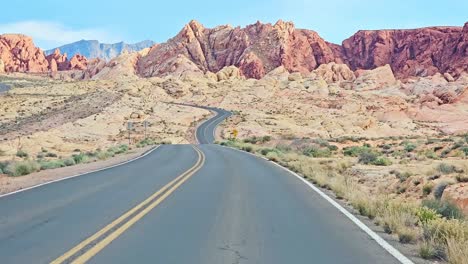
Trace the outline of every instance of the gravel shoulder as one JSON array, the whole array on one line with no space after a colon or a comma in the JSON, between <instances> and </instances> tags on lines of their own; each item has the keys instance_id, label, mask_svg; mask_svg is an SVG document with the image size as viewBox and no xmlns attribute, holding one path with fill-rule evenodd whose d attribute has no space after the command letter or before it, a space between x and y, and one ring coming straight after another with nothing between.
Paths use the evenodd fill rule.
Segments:
<instances>
[{"instance_id":1,"label":"gravel shoulder","mask_svg":"<svg viewBox=\"0 0 468 264\"><path fill-rule=\"evenodd\" d=\"M99 161L67 167L41 171L24 176L18 177L11 177L4 175L0 175L0 195L9 193L41 184L75 175L89 172L100 169L119 164L138 157L150 150L153 146L147 146L147 147L131 150L127 153L110 158L106 160Z\"/></svg>"}]
</instances>

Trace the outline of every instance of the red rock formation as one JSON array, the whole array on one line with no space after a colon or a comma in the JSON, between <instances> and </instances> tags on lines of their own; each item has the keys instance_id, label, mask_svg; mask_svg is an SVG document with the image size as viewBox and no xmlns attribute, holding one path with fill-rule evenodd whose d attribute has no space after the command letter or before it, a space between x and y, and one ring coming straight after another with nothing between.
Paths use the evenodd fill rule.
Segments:
<instances>
[{"instance_id":1,"label":"red rock formation","mask_svg":"<svg viewBox=\"0 0 468 264\"><path fill-rule=\"evenodd\" d=\"M69 64L69 70L85 70L87 67L88 63L87 58L81 55L77 54L70 59Z\"/></svg>"},{"instance_id":2,"label":"red rock formation","mask_svg":"<svg viewBox=\"0 0 468 264\"><path fill-rule=\"evenodd\" d=\"M246 77L261 78L268 72L282 65L289 71L309 72L323 63L335 61L334 50L314 31L295 29L293 24L289 22L278 21L275 25L265 24L258 22L245 28L225 26L221 26L211 29L204 28L201 24L195 21L190 21L178 35L165 43L153 46L148 55L142 58L138 63L137 67L139 74L146 77L163 75L168 74L161 65L172 58L179 56L184 56L194 63L202 71L216 72L225 67L232 65L237 66Z\"/></svg>"},{"instance_id":3,"label":"red rock formation","mask_svg":"<svg viewBox=\"0 0 468 264\"><path fill-rule=\"evenodd\" d=\"M332 62L348 64L352 70L365 69L372 69L389 64L397 77L404 78L411 76L426 76L438 73L448 73L452 76L457 77L463 72L468 71L468 23L463 27L436 27L406 30L384 30L360 31L348 39L344 41L342 46L326 42L314 31L295 28L291 22L284 22L280 20L274 25L257 22L244 28L225 26L221 26L211 29L204 28L200 23L193 21L186 25L178 35L167 42L153 47L147 56L141 59L137 67L139 74L143 76L155 76L169 74L163 66L165 62L179 56L183 56L194 63L200 70L216 72L225 66L236 65L246 77L261 78L268 72L280 66L284 66L289 72L309 72L315 69L320 65Z\"/></svg>"},{"instance_id":4,"label":"red rock formation","mask_svg":"<svg viewBox=\"0 0 468 264\"><path fill-rule=\"evenodd\" d=\"M342 56L345 61L353 70L362 69L372 69L386 64L390 64L397 77L404 78L411 76L429 76L438 72L443 73L448 72L453 76L458 76L464 71L468 71L468 23L463 27L435 27L405 30L374 30L360 31L344 41L341 50Z\"/></svg>"},{"instance_id":5,"label":"red rock formation","mask_svg":"<svg viewBox=\"0 0 468 264\"><path fill-rule=\"evenodd\" d=\"M36 47L35 46L31 38L24 35L14 34L5 34L0 36L0 60L2 60L4 64L4 72L47 72L48 70L49 64L44 55L43 51Z\"/></svg>"},{"instance_id":6,"label":"red rock formation","mask_svg":"<svg viewBox=\"0 0 468 264\"><path fill-rule=\"evenodd\" d=\"M49 63L50 67L49 67L52 72L59 71L67 70L71 68L67 59L67 55L66 53L62 55L59 49L55 49L54 53L50 54L51 55L46 56L46 58Z\"/></svg>"},{"instance_id":7,"label":"red rock formation","mask_svg":"<svg viewBox=\"0 0 468 264\"><path fill-rule=\"evenodd\" d=\"M22 72L41 73L71 70L82 70L86 69L88 63L86 58L80 55L76 55L68 62L66 53L62 55L58 49L53 53L47 56L45 56L43 51L35 46L31 38L24 35L16 34L7 34L3 35L0 35L0 59L3 63L3 67L0 71L11 72Z\"/></svg>"}]
</instances>

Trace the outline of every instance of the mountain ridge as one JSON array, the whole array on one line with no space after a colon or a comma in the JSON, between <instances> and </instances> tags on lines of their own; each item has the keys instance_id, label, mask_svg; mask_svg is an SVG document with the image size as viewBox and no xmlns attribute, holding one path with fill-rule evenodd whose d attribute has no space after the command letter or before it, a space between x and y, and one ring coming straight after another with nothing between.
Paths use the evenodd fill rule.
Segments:
<instances>
[{"instance_id":1,"label":"mountain ridge","mask_svg":"<svg viewBox=\"0 0 468 264\"><path fill-rule=\"evenodd\" d=\"M146 40L131 44L126 43L122 41L120 42L110 44L102 43L97 40L85 40L83 39L78 41L61 46L53 49L47 50L45 52L46 56L54 53L56 49L59 49L61 53L67 53L67 55L71 57L77 54L87 57L88 59L97 58L103 59L108 61L116 57L126 51L131 52L138 51L152 46L156 43L150 40Z\"/></svg>"}]
</instances>

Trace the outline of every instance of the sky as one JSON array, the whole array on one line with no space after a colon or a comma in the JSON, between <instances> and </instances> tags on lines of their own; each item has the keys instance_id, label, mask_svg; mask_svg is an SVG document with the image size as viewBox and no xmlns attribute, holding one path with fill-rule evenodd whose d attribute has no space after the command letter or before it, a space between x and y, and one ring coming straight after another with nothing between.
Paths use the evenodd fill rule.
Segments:
<instances>
[{"instance_id":1,"label":"sky","mask_svg":"<svg viewBox=\"0 0 468 264\"><path fill-rule=\"evenodd\" d=\"M95 39L105 43L112 43L123 41L130 43L148 39L158 42L163 42L177 34L185 24L194 19L200 22L206 27L229 24L233 26L244 26L258 21L274 23L280 19L294 22L297 28L315 29L325 40L338 44L360 29L414 28L429 26L461 26L468 21L468 0L460 0L334 0L309 1L303 0L238 0L234 1L208 0L179 1L175 0L155 1L134 0L130 1L86 0L71 1L41 0L15 0L1 3L0 34L9 33L21 33L33 37L35 44L44 49L48 49L83 39Z\"/></svg>"}]
</instances>

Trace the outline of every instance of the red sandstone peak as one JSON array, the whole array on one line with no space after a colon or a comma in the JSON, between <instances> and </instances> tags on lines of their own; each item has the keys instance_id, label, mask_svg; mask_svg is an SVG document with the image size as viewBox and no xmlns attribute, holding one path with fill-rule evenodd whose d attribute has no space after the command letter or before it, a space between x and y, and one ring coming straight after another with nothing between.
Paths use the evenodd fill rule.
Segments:
<instances>
[{"instance_id":1,"label":"red sandstone peak","mask_svg":"<svg viewBox=\"0 0 468 264\"><path fill-rule=\"evenodd\" d=\"M86 68L87 62L86 58L82 56L74 56L69 62L67 58L67 54L61 54L59 49L56 49L52 54L45 56L44 52L35 46L31 37L19 34L5 34L0 36L0 59L3 63L4 69L1 71L10 72L21 72L42 73L69 70L83 70Z\"/></svg>"}]
</instances>

